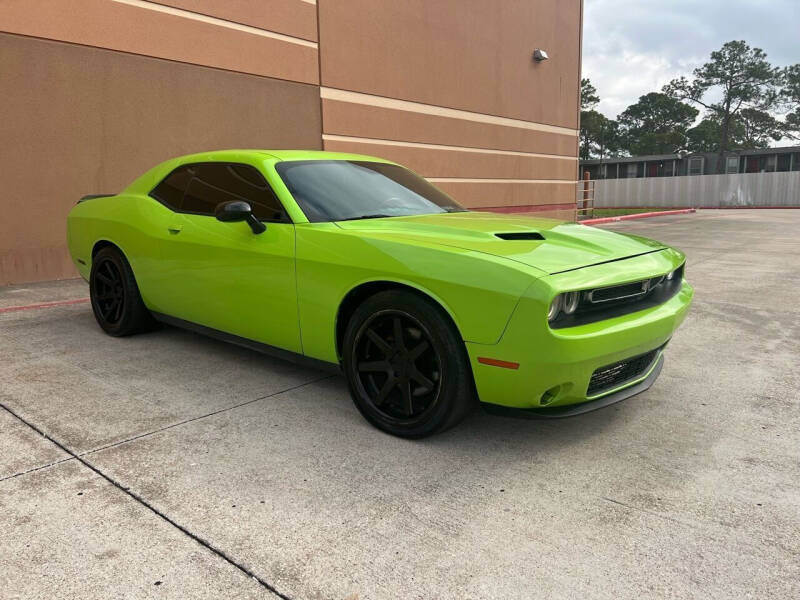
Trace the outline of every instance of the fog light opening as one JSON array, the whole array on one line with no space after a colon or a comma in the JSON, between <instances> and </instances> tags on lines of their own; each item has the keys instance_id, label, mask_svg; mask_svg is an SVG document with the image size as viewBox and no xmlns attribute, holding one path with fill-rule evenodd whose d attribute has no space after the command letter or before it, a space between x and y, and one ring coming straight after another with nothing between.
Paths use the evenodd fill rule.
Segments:
<instances>
[{"instance_id":1,"label":"fog light opening","mask_svg":"<svg viewBox=\"0 0 800 600\"><path fill-rule=\"evenodd\" d=\"M541 397L539 402L541 406L547 405L553 402L557 397L561 390L561 385L557 385L549 389L543 393Z\"/></svg>"}]
</instances>

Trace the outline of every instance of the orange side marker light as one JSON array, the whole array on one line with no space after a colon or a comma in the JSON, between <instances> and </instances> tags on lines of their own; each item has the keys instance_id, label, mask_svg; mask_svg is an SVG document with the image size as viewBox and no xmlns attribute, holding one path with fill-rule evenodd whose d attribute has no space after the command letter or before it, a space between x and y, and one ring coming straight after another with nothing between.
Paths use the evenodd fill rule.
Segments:
<instances>
[{"instance_id":1,"label":"orange side marker light","mask_svg":"<svg viewBox=\"0 0 800 600\"><path fill-rule=\"evenodd\" d=\"M487 365L516 370L519 368L519 363L514 362L510 362L496 359L484 357L478 357L477 359L479 363L485 364Z\"/></svg>"}]
</instances>

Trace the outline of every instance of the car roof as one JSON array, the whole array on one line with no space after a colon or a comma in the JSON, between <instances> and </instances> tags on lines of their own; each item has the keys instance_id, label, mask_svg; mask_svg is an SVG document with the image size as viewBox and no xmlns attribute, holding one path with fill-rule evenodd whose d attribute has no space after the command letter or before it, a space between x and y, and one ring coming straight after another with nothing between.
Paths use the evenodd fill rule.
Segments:
<instances>
[{"instance_id":1,"label":"car roof","mask_svg":"<svg viewBox=\"0 0 800 600\"><path fill-rule=\"evenodd\" d=\"M388 160L377 157L359 154L313 150L305 150L233 149L226 149L196 153L179 156L163 162L147 171L125 188L122 193L147 193L172 170L184 164L220 161L238 162L249 159L256 161L262 160L289 161L332 160L343 160L377 162L395 164Z\"/></svg>"},{"instance_id":2,"label":"car roof","mask_svg":"<svg viewBox=\"0 0 800 600\"><path fill-rule=\"evenodd\" d=\"M291 149L280 149L276 150L266 149L231 149L229 150L216 150L181 156L174 159L181 164L206 160L223 160L228 159L233 160L243 154L258 156L271 157L282 161L287 160L355 160L378 162L392 162L382 158L366 155L350 153L315 150Z\"/></svg>"}]
</instances>

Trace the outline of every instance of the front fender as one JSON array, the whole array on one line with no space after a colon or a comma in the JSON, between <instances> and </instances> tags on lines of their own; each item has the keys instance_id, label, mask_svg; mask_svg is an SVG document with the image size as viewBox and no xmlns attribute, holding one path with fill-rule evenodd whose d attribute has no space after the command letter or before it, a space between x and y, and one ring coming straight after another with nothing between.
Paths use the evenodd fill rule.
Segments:
<instances>
[{"instance_id":1,"label":"front fender","mask_svg":"<svg viewBox=\"0 0 800 600\"><path fill-rule=\"evenodd\" d=\"M314 223L296 225L298 298L304 354L322 360L337 361L335 337L337 313L342 301L353 289L368 282L387 281L409 286L431 297L449 313L465 341L492 344L498 341L519 299L533 280L533 276L511 261L467 250L422 243L405 243L377 236L371 237L345 232L333 224Z\"/></svg>"}]
</instances>

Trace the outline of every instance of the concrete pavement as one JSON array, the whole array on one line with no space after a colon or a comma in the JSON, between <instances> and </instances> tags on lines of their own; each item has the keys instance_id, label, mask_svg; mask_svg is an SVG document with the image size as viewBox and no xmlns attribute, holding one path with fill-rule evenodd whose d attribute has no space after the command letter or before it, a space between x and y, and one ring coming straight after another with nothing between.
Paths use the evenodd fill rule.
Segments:
<instances>
[{"instance_id":1,"label":"concrete pavement","mask_svg":"<svg viewBox=\"0 0 800 600\"><path fill-rule=\"evenodd\" d=\"M662 239L688 253L687 276L698 291L692 312L667 349L663 375L650 391L608 409L562 421L520 421L476 413L459 427L434 438L413 442L391 438L368 426L353 407L343 380L172 328L121 340L102 335L86 304L0 313L0 405L0 487L0 589L13 598L205 597L366 598L485 598L800 597L800 240L800 211L714 211L613 224L607 228ZM88 295L82 281L0 288L0 307Z\"/></svg>"}]
</instances>

